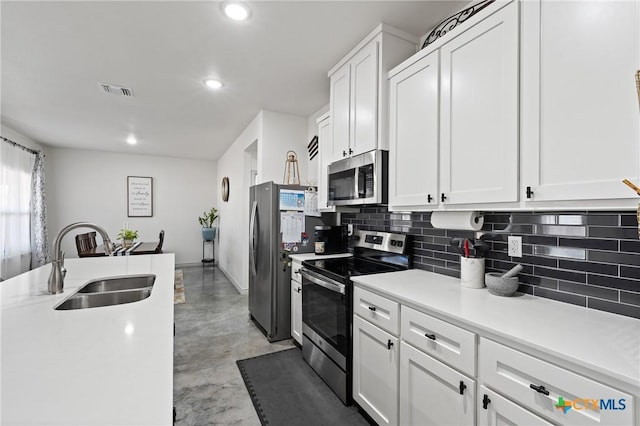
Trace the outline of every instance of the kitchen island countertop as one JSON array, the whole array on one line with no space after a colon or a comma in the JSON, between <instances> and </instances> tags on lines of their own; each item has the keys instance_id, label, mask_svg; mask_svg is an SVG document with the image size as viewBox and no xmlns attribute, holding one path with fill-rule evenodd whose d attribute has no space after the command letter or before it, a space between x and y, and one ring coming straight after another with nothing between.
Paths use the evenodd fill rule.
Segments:
<instances>
[{"instance_id":1,"label":"kitchen island countertop","mask_svg":"<svg viewBox=\"0 0 640 426\"><path fill-rule=\"evenodd\" d=\"M174 254L71 259L65 262L67 273L62 294L47 295L47 281L51 268L49 264L1 283L1 423L9 425L169 425L172 421L173 393L173 302ZM156 280L150 296L139 302L103 307L62 311L53 309L88 281L95 278L144 273L156 274Z\"/></svg>"},{"instance_id":2,"label":"kitchen island countertop","mask_svg":"<svg viewBox=\"0 0 640 426\"><path fill-rule=\"evenodd\" d=\"M460 279L416 269L404 271L353 277L357 285L395 300L404 305L426 312L486 337L512 346L531 354L574 369L593 378L614 379L620 386L633 392L636 396L640 395L640 320L628 317L586 308L520 293L513 297L494 296L485 289L476 289L461 287Z\"/></svg>"}]
</instances>

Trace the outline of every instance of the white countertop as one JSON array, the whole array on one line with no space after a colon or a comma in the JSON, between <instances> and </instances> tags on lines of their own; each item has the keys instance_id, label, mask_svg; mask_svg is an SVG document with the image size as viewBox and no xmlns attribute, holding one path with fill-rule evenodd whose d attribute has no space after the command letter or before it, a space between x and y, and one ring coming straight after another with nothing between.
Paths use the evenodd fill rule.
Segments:
<instances>
[{"instance_id":1,"label":"white countertop","mask_svg":"<svg viewBox=\"0 0 640 426\"><path fill-rule=\"evenodd\" d=\"M301 261L317 259L335 258L346 257L350 257L353 255L349 253L332 254L328 255L317 255L314 253L304 253L302 254L290 254L289 257L294 260Z\"/></svg>"},{"instance_id":2,"label":"white countertop","mask_svg":"<svg viewBox=\"0 0 640 426\"><path fill-rule=\"evenodd\" d=\"M416 269L406 271L351 277L355 284L393 299L403 304L434 315L484 336L503 342L515 342L520 350L527 349L531 355L547 355L553 358L553 363L574 365L590 373L590 377L606 376L615 380L638 395L640 394L640 320L563 303L526 294L519 294L513 297L492 296L486 289L473 289L460 286L459 279Z\"/></svg>"},{"instance_id":3,"label":"white countertop","mask_svg":"<svg viewBox=\"0 0 640 426\"><path fill-rule=\"evenodd\" d=\"M1 310L1 424L12 425L167 425L172 424L173 391L173 304L174 254L68 259L65 263L67 270L63 294L46 295L50 264L0 283ZM142 301L113 306L63 311L57 311L53 308L88 281L95 278L151 272L157 276L151 295Z\"/></svg>"}]
</instances>

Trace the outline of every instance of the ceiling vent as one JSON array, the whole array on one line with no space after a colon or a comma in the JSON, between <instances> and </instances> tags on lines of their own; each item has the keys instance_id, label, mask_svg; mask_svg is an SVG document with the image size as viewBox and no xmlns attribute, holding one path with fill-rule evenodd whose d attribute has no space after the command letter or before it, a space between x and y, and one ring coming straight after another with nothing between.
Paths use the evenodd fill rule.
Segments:
<instances>
[{"instance_id":1,"label":"ceiling vent","mask_svg":"<svg viewBox=\"0 0 640 426\"><path fill-rule=\"evenodd\" d=\"M109 84L103 83L99 83L100 90L101 90L105 93L115 95L127 97L133 97L133 93L131 89L125 87Z\"/></svg>"}]
</instances>

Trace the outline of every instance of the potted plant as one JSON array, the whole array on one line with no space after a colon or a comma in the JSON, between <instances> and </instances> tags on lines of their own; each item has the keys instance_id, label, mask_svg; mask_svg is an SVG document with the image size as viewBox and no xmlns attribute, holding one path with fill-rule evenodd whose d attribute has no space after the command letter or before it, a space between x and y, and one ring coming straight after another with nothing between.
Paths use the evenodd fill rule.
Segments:
<instances>
[{"instance_id":1,"label":"potted plant","mask_svg":"<svg viewBox=\"0 0 640 426\"><path fill-rule=\"evenodd\" d=\"M122 240L122 244L123 248L129 248L138 237L138 231L136 230L125 229L121 229L119 234L117 236L118 239Z\"/></svg>"},{"instance_id":2,"label":"potted plant","mask_svg":"<svg viewBox=\"0 0 640 426\"><path fill-rule=\"evenodd\" d=\"M215 239L216 233L217 228L213 227L214 221L218 218L217 210L214 206L208 212L206 211L197 219L202 227L202 236L203 240L208 241L212 241Z\"/></svg>"}]
</instances>

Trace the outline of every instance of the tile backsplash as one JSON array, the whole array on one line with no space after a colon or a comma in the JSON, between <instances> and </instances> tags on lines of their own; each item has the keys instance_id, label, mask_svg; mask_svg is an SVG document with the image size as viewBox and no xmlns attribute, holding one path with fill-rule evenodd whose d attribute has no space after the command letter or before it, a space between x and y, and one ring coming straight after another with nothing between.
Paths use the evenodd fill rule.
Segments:
<instances>
[{"instance_id":1,"label":"tile backsplash","mask_svg":"<svg viewBox=\"0 0 640 426\"><path fill-rule=\"evenodd\" d=\"M640 318L640 245L636 213L629 211L611 211L581 212L484 212L483 238L493 246L486 258L486 271L505 271L520 263L525 267L519 275L521 284L519 291L559 301L636 318ZM430 222L431 213L391 213L384 207L362 207L359 213L341 213L341 224L353 224L356 229L406 233L412 236L413 267L443 274L458 277L460 268L459 255L449 243L452 237L474 238L476 232L439 229L434 229ZM523 258L509 257L507 249L508 235L522 235Z\"/></svg>"}]
</instances>

